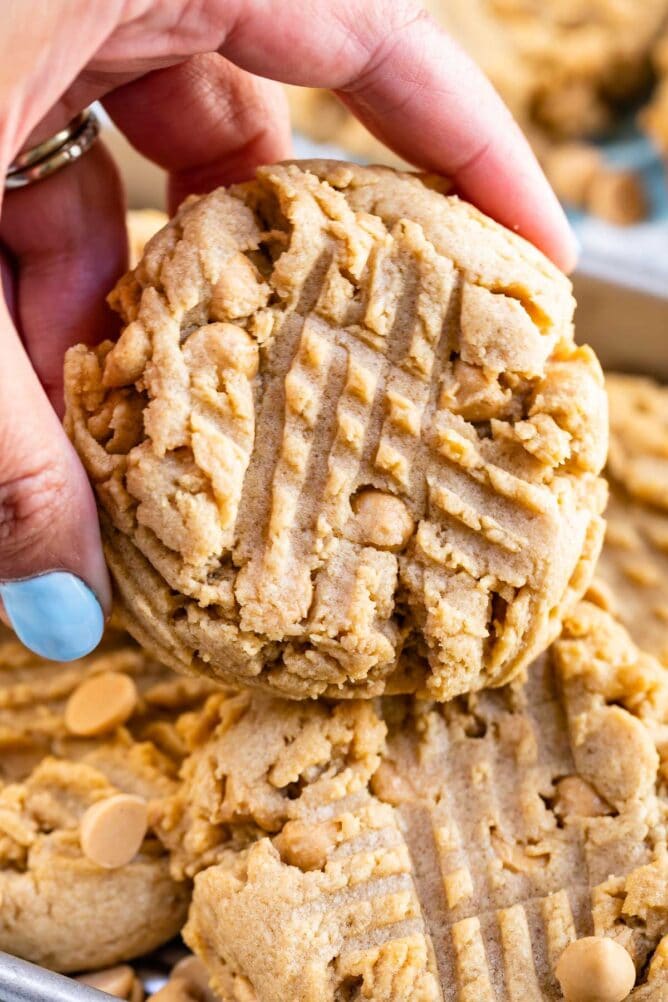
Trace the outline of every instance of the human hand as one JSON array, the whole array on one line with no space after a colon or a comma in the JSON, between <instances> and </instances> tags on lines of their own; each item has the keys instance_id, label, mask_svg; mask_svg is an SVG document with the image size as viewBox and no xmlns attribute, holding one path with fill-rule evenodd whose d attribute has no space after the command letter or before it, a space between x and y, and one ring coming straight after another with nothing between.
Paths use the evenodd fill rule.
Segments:
<instances>
[{"instance_id":1,"label":"human hand","mask_svg":"<svg viewBox=\"0 0 668 1002\"><path fill-rule=\"evenodd\" d=\"M5 0L0 48L0 167L4 172L17 151L54 133L97 98L135 147L168 171L171 210L189 193L205 191L249 177L257 165L290 156L289 122L283 95L276 81L331 88L377 137L416 166L450 176L458 192L493 217L533 241L566 270L573 266L576 252L568 225L524 138L489 83L450 38L413 2L398 0L182 0L56 0L32 6L21 0ZM98 643L110 602L110 587L101 549L93 495L84 472L61 427L63 354L74 342L94 343L113 332L103 297L127 264L123 193L112 161L101 143L75 164L39 183L4 195L0 220L0 265L5 296L0 305L0 588L5 616L28 647L61 661L83 655Z\"/></svg>"}]
</instances>

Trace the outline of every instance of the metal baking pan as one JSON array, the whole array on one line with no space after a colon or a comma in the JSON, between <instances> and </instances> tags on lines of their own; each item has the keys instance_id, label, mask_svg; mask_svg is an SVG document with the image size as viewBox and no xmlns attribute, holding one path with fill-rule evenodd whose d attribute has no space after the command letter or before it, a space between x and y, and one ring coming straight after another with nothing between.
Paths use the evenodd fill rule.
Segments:
<instances>
[{"instance_id":1,"label":"metal baking pan","mask_svg":"<svg viewBox=\"0 0 668 1002\"><path fill-rule=\"evenodd\" d=\"M70 977L60 974L0 951L0 1002L101 1002L115 997L104 992L87 986ZM156 992L167 983L169 973L178 961L189 953L178 938L137 961L127 961L143 984L147 997Z\"/></svg>"},{"instance_id":2,"label":"metal baking pan","mask_svg":"<svg viewBox=\"0 0 668 1002\"><path fill-rule=\"evenodd\" d=\"M649 375L662 381L668 381L668 283L666 287L666 296L652 294L631 286L615 284L581 271L574 276L574 292L578 304L575 318L577 342L591 344L606 370ZM668 262L668 242L665 255Z\"/></svg>"}]
</instances>

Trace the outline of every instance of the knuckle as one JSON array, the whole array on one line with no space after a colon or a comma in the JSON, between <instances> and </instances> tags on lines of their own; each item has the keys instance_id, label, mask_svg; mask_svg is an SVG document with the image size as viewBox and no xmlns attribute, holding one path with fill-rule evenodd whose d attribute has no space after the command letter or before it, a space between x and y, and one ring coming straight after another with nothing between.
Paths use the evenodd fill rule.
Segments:
<instances>
[{"instance_id":1,"label":"knuckle","mask_svg":"<svg viewBox=\"0 0 668 1002\"><path fill-rule=\"evenodd\" d=\"M406 33L422 23L432 25L432 19L427 11L418 0L382 0L370 9L358 11L358 18L347 26L350 34L356 41L363 58L358 71L351 82L342 89L349 93L355 94L370 87L392 62L398 48L404 45Z\"/></svg>"},{"instance_id":2,"label":"knuckle","mask_svg":"<svg viewBox=\"0 0 668 1002\"><path fill-rule=\"evenodd\" d=\"M45 462L24 473L0 479L0 548L5 559L21 554L38 544L57 522L65 508L69 491L66 471L55 460Z\"/></svg>"}]
</instances>

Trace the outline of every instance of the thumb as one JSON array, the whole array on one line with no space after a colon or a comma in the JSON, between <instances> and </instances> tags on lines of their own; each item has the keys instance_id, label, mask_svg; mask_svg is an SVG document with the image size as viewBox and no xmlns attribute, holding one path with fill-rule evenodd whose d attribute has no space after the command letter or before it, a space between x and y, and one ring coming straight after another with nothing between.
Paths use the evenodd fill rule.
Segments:
<instances>
[{"instance_id":1,"label":"thumb","mask_svg":"<svg viewBox=\"0 0 668 1002\"><path fill-rule=\"evenodd\" d=\"M4 303L0 303L0 479L0 591L5 617L25 645L42 656L64 661L82 656L94 648L101 638L106 610L110 607L110 585L102 554L95 503L87 477L28 360Z\"/></svg>"}]
</instances>

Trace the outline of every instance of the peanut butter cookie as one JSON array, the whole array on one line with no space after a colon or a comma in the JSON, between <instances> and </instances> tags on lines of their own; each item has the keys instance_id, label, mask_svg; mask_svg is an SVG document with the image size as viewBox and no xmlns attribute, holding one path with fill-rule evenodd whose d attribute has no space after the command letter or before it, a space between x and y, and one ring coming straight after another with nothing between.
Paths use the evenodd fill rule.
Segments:
<instances>
[{"instance_id":1,"label":"peanut butter cookie","mask_svg":"<svg viewBox=\"0 0 668 1002\"><path fill-rule=\"evenodd\" d=\"M123 622L134 636L169 666L231 682L261 686L291 697L370 695L408 687L439 699L507 681L555 638L562 617L586 588L600 544L605 487L599 476L607 440L606 402L599 364L590 350L573 344L570 284L538 251L458 199L441 194L438 180L329 161L263 167L252 182L186 202L170 225L150 241L143 259L110 296L126 325L118 344L73 348L66 359L67 427L97 491L106 547ZM416 678L403 671L404 658L423 667Z\"/></svg>"},{"instance_id":2,"label":"peanut butter cookie","mask_svg":"<svg viewBox=\"0 0 668 1002\"><path fill-rule=\"evenodd\" d=\"M668 675L652 657L641 653L615 619L593 605L581 602L556 644L531 667L525 680L442 704L400 697L333 704L297 704L254 693L211 697L204 715L192 722L181 790L159 806L158 830L171 851L175 877L198 874L185 939L206 964L214 987L226 1000L262 1002L329 1000L493 1002L562 999L561 989L598 990L633 971L634 998L661 1002L668 991L668 856L665 831L668 818ZM573 940L595 936L586 948L600 956L595 964L574 964ZM619 999L614 993L580 997Z\"/></svg>"},{"instance_id":3,"label":"peanut butter cookie","mask_svg":"<svg viewBox=\"0 0 668 1002\"><path fill-rule=\"evenodd\" d=\"M181 678L146 657L127 636L109 635L96 655L63 665L44 661L25 649L3 629L0 646L0 949L64 972L111 965L151 950L177 933L184 921L189 895L188 885L171 879L166 852L155 835L150 814L151 804L177 790L177 771L186 749L178 727L179 716L201 704L212 685L203 680Z\"/></svg>"}]
</instances>

